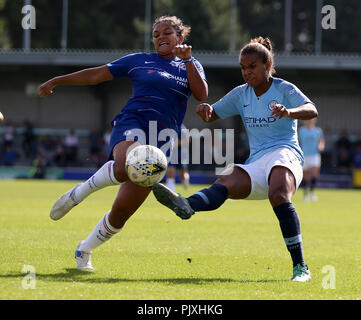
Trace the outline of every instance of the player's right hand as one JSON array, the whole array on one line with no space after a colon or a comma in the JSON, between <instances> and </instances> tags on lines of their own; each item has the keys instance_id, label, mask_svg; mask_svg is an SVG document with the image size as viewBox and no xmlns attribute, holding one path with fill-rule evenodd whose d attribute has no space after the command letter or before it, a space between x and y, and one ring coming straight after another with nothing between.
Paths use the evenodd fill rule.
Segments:
<instances>
[{"instance_id":1,"label":"player's right hand","mask_svg":"<svg viewBox=\"0 0 361 320\"><path fill-rule=\"evenodd\" d=\"M196 108L196 113L206 122L207 122L211 119L213 112L213 107L210 105L206 103L201 103L203 104L199 104Z\"/></svg>"},{"instance_id":2,"label":"player's right hand","mask_svg":"<svg viewBox=\"0 0 361 320\"><path fill-rule=\"evenodd\" d=\"M53 93L52 89L53 90L55 86L50 80L42 84L39 88L38 92L40 97L46 96L51 94Z\"/></svg>"}]
</instances>

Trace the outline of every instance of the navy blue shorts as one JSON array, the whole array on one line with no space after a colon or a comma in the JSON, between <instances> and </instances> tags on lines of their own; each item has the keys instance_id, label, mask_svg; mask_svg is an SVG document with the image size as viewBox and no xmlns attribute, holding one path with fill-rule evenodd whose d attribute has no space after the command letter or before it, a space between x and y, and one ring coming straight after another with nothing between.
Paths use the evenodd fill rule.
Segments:
<instances>
[{"instance_id":1,"label":"navy blue shorts","mask_svg":"<svg viewBox=\"0 0 361 320\"><path fill-rule=\"evenodd\" d=\"M166 129L156 120L149 120L149 118L143 116L143 114L129 113L121 113L114 118L112 122L112 132L110 140L109 149L110 152L109 159L113 158L112 154L114 149L115 145L122 141L128 140L131 141L138 141L142 144L148 144L156 146L160 148L166 143L171 143L171 145L174 145L174 138L168 137L163 141L159 141L158 139L160 131ZM168 151L166 153L167 158L170 160L172 147L170 146ZM177 134L173 128L175 135ZM152 121L151 126L149 121Z\"/></svg>"}]
</instances>

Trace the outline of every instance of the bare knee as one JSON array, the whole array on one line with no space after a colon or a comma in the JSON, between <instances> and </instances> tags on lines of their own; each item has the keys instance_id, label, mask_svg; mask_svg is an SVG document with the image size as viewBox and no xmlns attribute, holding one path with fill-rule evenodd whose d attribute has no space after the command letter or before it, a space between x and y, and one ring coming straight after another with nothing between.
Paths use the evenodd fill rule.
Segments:
<instances>
[{"instance_id":1,"label":"bare knee","mask_svg":"<svg viewBox=\"0 0 361 320\"><path fill-rule=\"evenodd\" d=\"M113 152L114 161L113 168L114 175L117 180L117 181L122 182L129 180L126 171L125 166L126 156L128 151L129 151L140 144L138 142L130 141L121 141L114 147Z\"/></svg>"},{"instance_id":2,"label":"bare knee","mask_svg":"<svg viewBox=\"0 0 361 320\"><path fill-rule=\"evenodd\" d=\"M281 187L273 190L271 190L269 192L269 200L272 206L272 207L276 207L284 203L293 201L292 200L292 194L287 192L284 188Z\"/></svg>"},{"instance_id":3,"label":"bare knee","mask_svg":"<svg viewBox=\"0 0 361 320\"><path fill-rule=\"evenodd\" d=\"M274 207L278 206L286 202L292 202L292 197L296 190L296 181L294 176L292 172L287 168L280 166L274 166L270 174L269 181L269 192L268 194L271 205Z\"/></svg>"},{"instance_id":4,"label":"bare knee","mask_svg":"<svg viewBox=\"0 0 361 320\"><path fill-rule=\"evenodd\" d=\"M128 176L125 169L125 163L120 161L115 161L113 165L113 172L115 177L118 182L123 182L127 180L128 180Z\"/></svg>"}]
</instances>

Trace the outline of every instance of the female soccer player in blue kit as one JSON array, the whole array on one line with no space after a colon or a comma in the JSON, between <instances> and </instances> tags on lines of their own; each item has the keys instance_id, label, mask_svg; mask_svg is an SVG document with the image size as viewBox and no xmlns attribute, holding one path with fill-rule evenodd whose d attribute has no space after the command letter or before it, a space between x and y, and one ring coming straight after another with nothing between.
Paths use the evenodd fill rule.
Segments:
<instances>
[{"instance_id":1,"label":"female soccer player in blue kit","mask_svg":"<svg viewBox=\"0 0 361 320\"><path fill-rule=\"evenodd\" d=\"M155 49L155 53L138 53L128 55L106 65L82 70L74 73L53 78L41 85L39 89L39 96L48 96L57 85L92 85L122 77L127 77L131 79L133 87L133 95L112 122L112 133L110 141L110 150L113 160L107 162L90 178L86 182L79 184L59 198L54 204L51 210L50 215L53 220L58 220L93 192L108 186L120 185L119 191L111 209L99 222L85 241L81 241L77 247L75 253L78 270L93 270L91 262L91 252L122 229L126 222L145 200L152 189L136 185L129 180L125 170L125 160L127 151L140 144L136 138L130 140L129 136L132 131L142 130L148 136L149 121L156 121L158 131L167 128L179 131L184 118L188 101L191 94L200 102L208 97L208 88L202 66L191 54L191 46L182 43L190 32L190 27L183 24L182 20L174 16L163 16L155 20L153 27L153 42ZM142 142L150 143L150 137L146 136L147 141Z\"/></svg>"},{"instance_id":2,"label":"female soccer player in blue kit","mask_svg":"<svg viewBox=\"0 0 361 320\"><path fill-rule=\"evenodd\" d=\"M301 187L303 183L304 195L304 202L312 201L316 202L318 199L314 191L316 186L317 180L320 174L321 160L321 152L323 152L325 147L325 141L322 129L316 126L317 119L313 117L313 119L306 121L304 126L300 128L298 132L299 142L302 150L304 154L303 177L303 181Z\"/></svg>"},{"instance_id":3,"label":"female soccer player in blue kit","mask_svg":"<svg viewBox=\"0 0 361 320\"><path fill-rule=\"evenodd\" d=\"M228 199L264 199L268 198L278 219L283 236L293 262L293 276L291 280L303 282L311 279L311 275L308 267L304 261L299 217L292 203L292 197L301 183L302 173L303 154L299 146L297 136L297 119L307 120L316 117L318 113L313 103L294 85L284 80L272 77L274 70L272 45L268 38L259 37L243 47L240 53L240 63L243 77L246 84L236 87L220 100L213 105L201 104L197 107L197 112L206 123L240 114L247 132L250 146L250 155L245 164L236 164L223 173L210 188L204 189L187 198L173 192L161 184L153 185L153 191L158 201L170 208L183 219L188 219L197 211L206 211L218 209Z\"/></svg>"}]
</instances>

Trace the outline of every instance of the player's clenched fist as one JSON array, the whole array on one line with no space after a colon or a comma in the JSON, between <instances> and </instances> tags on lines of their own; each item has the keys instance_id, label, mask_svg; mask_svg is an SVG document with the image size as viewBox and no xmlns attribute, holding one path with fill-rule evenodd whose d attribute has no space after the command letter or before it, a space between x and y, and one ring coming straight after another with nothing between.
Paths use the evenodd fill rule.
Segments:
<instances>
[{"instance_id":1,"label":"player's clenched fist","mask_svg":"<svg viewBox=\"0 0 361 320\"><path fill-rule=\"evenodd\" d=\"M192 54L191 53L192 46L184 44L182 44L175 46L175 47L172 51L175 55L184 60L187 59L191 58Z\"/></svg>"},{"instance_id":2,"label":"player's clenched fist","mask_svg":"<svg viewBox=\"0 0 361 320\"><path fill-rule=\"evenodd\" d=\"M276 104L272 109L272 111L271 116L275 118L281 119L282 118L288 118L290 113L289 112L289 111L285 106L280 104Z\"/></svg>"},{"instance_id":3,"label":"player's clenched fist","mask_svg":"<svg viewBox=\"0 0 361 320\"><path fill-rule=\"evenodd\" d=\"M211 119L213 112L213 107L210 105L206 103L202 103L196 107L196 113L206 122L207 122Z\"/></svg>"}]
</instances>

